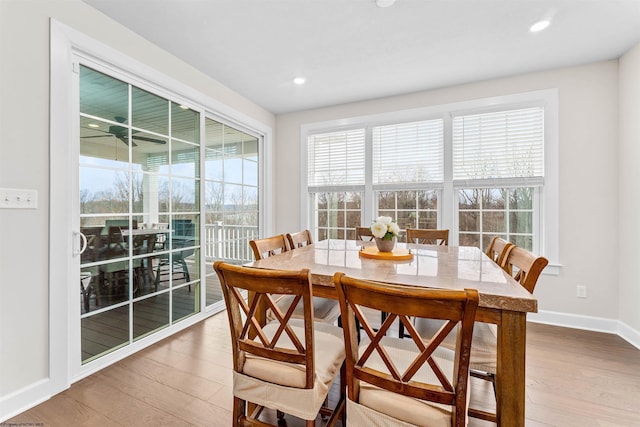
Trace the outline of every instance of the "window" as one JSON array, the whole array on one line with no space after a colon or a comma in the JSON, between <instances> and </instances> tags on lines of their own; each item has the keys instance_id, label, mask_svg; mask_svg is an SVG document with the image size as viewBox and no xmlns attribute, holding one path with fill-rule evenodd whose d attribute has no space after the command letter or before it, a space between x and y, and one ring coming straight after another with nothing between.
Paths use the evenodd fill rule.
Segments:
<instances>
[{"instance_id":1,"label":"window","mask_svg":"<svg viewBox=\"0 0 640 427\"><path fill-rule=\"evenodd\" d=\"M373 185L389 183L396 185L401 184L430 184L441 187L443 180L443 123L441 119L374 127L373 132Z\"/></svg>"},{"instance_id":2,"label":"window","mask_svg":"<svg viewBox=\"0 0 640 427\"><path fill-rule=\"evenodd\" d=\"M497 235L535 252L542 252L547 243L546 257L557 253L557 239L550 234L557 226L557 212L553 205L557 192L557 96L555 89L509 96L350 119L341 119L332 130L331 123L303 125L303 134L307 136L303 149L307 164L307 184L303 190L308 201L309 228L315 231L317 238L352 238L353 227L369 224L377 215L393 216L401 228L450 228L452 244L486 247L491 239ZM349 126L350 130L339 130L338 126Z\"/></svg>"},{"instance_id":3,"label":"window","mask_svg":"<svg viewBox=\"0 0 640 427\"><path fill-rule=\"evenodd\" d=\"M458 205L459 213L459 244L466 246L476 246L486 248L494 236L499 236L527 249L532 250L533 244L533 221L534 215L533 202L536 189L531 187L521 187L519 188L485 188L463 189L458 190L459 201Z\"/></svg>"},{"instance_id":4,"label":"window","mask_svg":"<svg viewBox=\"0 0 640 427\"><path fill-rule=\"evenodd\" d=\"M360 192L335 191L333 192L322 192L313 194L313 204L315 208L317 239L355 239L355 227L361 223L361 213L362 209L361 196Z\"/></svg>"},{"instance_id":5,"label":"window","mask_svg":"<svg viewBox=\"0 0 640 427\"><path fill-rule=\"evenodd\" d=\"M443 138L443 119L430 120L373 127L372 132L373 162L372 181L378 215L390 216L396 220L401 229L412 228L436 228L438 223L438 195L442 192L444 179Z\"/></svg>"},{"instance_id":6,"label":"window","mask_svg":"<svg viewBox=\"0 0 640 427\"><path fill-rule=\"evenodd\" d=\"M455 116L452 125L453 133L452 144L453 184L458 194L459 244L485 248L494 236L502 237L529 250L534 250L534 217L539 211L539 189L543 186L544 172L544 108L534 107Z\"/></svg>"},{"instance_id":7,"label":"window","mask_svg":"<svg viewBox=\"0 0 640 427\"><path fill-rule=\"evenodd\" d=\"M410 190L408 191L380 191L376 192L376 198L378 211L378 215L388 216L394 218L401 229L414 228L429 228L433 229L438 227L438 191L432 190Z\"/></svg>"},{"instance_id":8,"label":"window","mask_svg":"<svg viewBox=\"0 0 640 427\"><path fill-rule=\"evenodd\" d=\"M365 137L364 128L344 131L333 132L310 136L308 140L308 178L311 209L314 218L315 232L317 239L333 238L338 239L353 239L355 235L355 227L361 223L362 203L362 194L365 182Z\"/></svg>"}]
</instances>

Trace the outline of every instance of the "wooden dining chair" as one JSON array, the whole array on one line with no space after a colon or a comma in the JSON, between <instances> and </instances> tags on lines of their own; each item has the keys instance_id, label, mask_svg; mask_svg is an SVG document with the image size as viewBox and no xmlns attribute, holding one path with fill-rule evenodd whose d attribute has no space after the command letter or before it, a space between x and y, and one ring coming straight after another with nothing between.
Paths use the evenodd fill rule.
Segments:
<instances>
[{"instance_id":1,"label":"wooden dining chair","mask_svg":"<svg viewBox=\"0 0 640 427\"><path fill-rule=\"evenodd\" d=\"M279 253L287 252L289 249L285 236L281 234L275 236L259 239L249 241L249 244L253 252L255 260L260 260L269 256L275 255Z\"/></svg>"},{"instance_id":2,"label":"wooden dining chair","mask_svg":"<svg viewBox=\"0 0 640 427\"><path fill-rule=\"evenodd\" d=\"M544 257L536 255L525 249L518 246L514 246L509 253L504 262L505 264L504 269L510 274L529 292L533 293L539 277L541 273L548 264L548 260Z\"/></svg>"},{"instance_id":3,"label":"wooden dining chair","mask_svg":"<svg viewBox=\"0 0 640 427\"><path fill-rule=\"evenodd\" d=\"M441 245L448 246L449 229L414 229L406 228L406 239L408 244L420 244ZM404 328L403 323L399 324L398 333L400 337L404 337Z\"/></svg>"},{"instance_id":4,"label":"wooden dining chair","mask_svg":"<svg viewBox=\"0 0 640 427\"><path fill-rule=\"evenodd\" d=\"M471 375L492 382L495 391L495 378L497 370L497 325L481 322L476 322L473 333L473 342L470 357L470 365ZM523 248L514 245L510 249L503 262L503 269L509 274L515 273L514 278L532 294L540 274L548 263L546 258L537 256ZM440 327L440 322L416 319L416 328L421 335L427 336ZM470 408L468 413L475 418L496 422L496 414L486 411ZM455 342L450 337L441 344L447 348L454 348Z\"/></svg>"},{"instance_id":5,"label":"wooden dining chair","mask_svg":"<svg viewBox=\"0 0 640 427\"><path fill-rule=\"evenodd\" d=\"M490 242L485 252L488 257L501 267L504 267L504 262L512 248L514 247L514 244L498 236L494 236Z\"/></svg>"},{"instance_id":6,"label":"wooden dining chair","mask_svg":"<svg viewBox=\"0 0 640 427\"><path fill-rule=\"evenodd\" d=\"M214 267L220 282L227 310L231 332L233 360L233 426L260 425L270 425L258 419L264 408L276 410L280 425L285 413L304 419L307 427L314 426L318 413L330 417L327 425L332 426L342 416L344 407L344 345L342 341L342 330L337 327L313 321L313 309L312 288L309 270L293 271L269 270L238 266L216 261ZM334 410L323 407L329 390L340 372L341 392L339 401ZM263 326L254 316L260 304L268 306L276 316L272 321ZM290 306L285 308L275 303L275 292L293 297ZM303 319L294 319L292 315L299 302L303 308ZM243 297L245 291L256 296L248 302ZM258 406L249 414L249 403Z\"/></svg>"},{"instance_id":7,"label":"wooden dining chair","mask_svg":"<svg viewBox=\"0 0 640 427\"><path fill-rule=\"evenodd\" d=\"M172 221L172 225L174 232L171 242L172 253L161 253L158 257L155 276L155 292L164 283L172 282L176 285L180 279L183 283L191 282L191 274L187 261L193 257L198 234L197 231L197 225L188 219L177 219ZM192 285L188 285L189 293Z\"/></svg>"},{"instance_id":8,"label":"wooden dining chair","mask_svg":"<svg viewBox=\"0 0 640 427\"><path fill-rule=\"evenodd\" d=\"M251 240L249 243L253 251L255 259L258 260L281 253L289 251L289 245L284 234L256 240ZM337 321L340 315L339 305L337 301L326 298L314 297L314 319L326 323L332 324ZM289 305L292 299L290 296L283 295L276 301L280 305ZM293 313L294 318L303 318L302 306L300 305ZM272 314L270 310L267 314L270 319ZM309 234L308 239L312 239Z\"/></svg>"},{"instance_id":9,"label":"wooden dining chair","mask_svg":"<svg viewBox=\"0 0 640 427\"><path fill-rule=\"evenodd\" d=\"M478 301L478 290L442 290L394 285L351 278L336 272L334 279L341 307L346 355L347 406L346 413L349 425L359 426L374 425L431 425L463 427L467 424L467 392L469 373L468 359L472 340L472 333ZM412 325L411 317L432 318L444 321L445 325L427 340L421 337ZM363 313L363 308L384 311L390 314L377 331L372 328ZM396 319L404 324L411 339L401 339L385 335ZM453 351L438 346L457 325L456 345ZM359 320L366 335L358 345L356 337L355 319Z\"/></svg>"},{"instance_id":10,"label":"wooden dining chair","mask_svg":"<svg viewBox=\"0 0 640 427\"><path fill-rule=\"evenodd\" d=\"M448 245L449 229L406 229L407 243L431 244L434 245Z\"/></svg>"},{"instance_id":11,"label":"wooden dining chair","mask_svg":"<svg viewBox=\"0 0 640 427\"><path fill-rule=\"evenodd\" d=\"M100 276L103 280L96 285L105 289L110 302L114 301L118 302L128 297L128 287L133 283L129 275L129 260L125 258L129 256L128 239L124 238L120 226L105 226L107 232L101 235L98 245L99 259L104 260L109 260L109 262L99 265ZM134 267L137 267L139 260L134 260ZM102 289L97 292L102 293Z\"/></svg>"},{"instance_id":12,"label":"wooden dining chair","mask_svg":"<svg viewBox=\"0 0 640 427\"><path fill-rule=\"evenodd\" d=\"M355 240L371 241L375 240L372 232L369 227L359 227L359 226L355 228L356 234Z\"/></svg>"},{"instance_id":13,"label":"wooden dining chair","mask_svg":"<svg viewBox=\"0 0 640 427\"><path fill-rule=\"evenodd\" d=\"M286 237L289 244L289 248L292 250L301 247L311 244L313 244L313 240L311 234L309 230L304 230L299 232L291 233L287 233Z\"/></svg>"}]
</instances>

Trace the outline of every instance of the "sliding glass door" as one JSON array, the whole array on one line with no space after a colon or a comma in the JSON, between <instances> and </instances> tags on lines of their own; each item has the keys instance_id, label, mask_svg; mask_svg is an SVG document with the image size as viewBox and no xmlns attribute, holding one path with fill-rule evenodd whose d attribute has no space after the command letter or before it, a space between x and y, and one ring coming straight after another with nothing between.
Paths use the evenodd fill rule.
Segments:
<instances>
[{"instance_id":1,"label":"sliding glass door","mask_svg":"<svg viewBox=\"0 0 640 427\"><path fill-rule=\"evenodd\" d=\"M247 241L258 237L259 210L258 195L259 181L258 177L259 137L207 117L205 121L205 157L204 190L205 218L205 240L204 247L206 263L206 302L207 306L220 302L222 297L218 279L212 268L213 261L217 259L236 264L240 264L251 261L253 257Z\"/></svg>"},{"instance_id":2,"label":"sliding glass door","mask_svg":"<svg viewBox=\"0 0 640 427\"><path fill-rule=\"evenodd\" d=\"M261 136L239 125L231 125L202 107L184 105L170 93L90 61L79 60L79 147L77 160L79 181L76 202L71 211L79 214L81 250L79 269L80 294L78 311L81 361L84 365L159 332L171 333L169 328L197 314L211 313L224 308L220 286L212 267L215 259L240 264L253 260L248 242L259 235L259 173Z\"/></svg>"},{"instance_id":3,"label":"sliding glass door","mask_svg":"<svg viewBox=\"0 0 640 427\"><path fill-rule=\"evenodd\" d=\"M200 140L201 113L85 66L80 66L80 140L79 179L80 223L84 250L81 256L80 281L81 342L82 362L85 363L182 320L200 311L200 187L201 183Z\"/></svg>"}]
</instances>

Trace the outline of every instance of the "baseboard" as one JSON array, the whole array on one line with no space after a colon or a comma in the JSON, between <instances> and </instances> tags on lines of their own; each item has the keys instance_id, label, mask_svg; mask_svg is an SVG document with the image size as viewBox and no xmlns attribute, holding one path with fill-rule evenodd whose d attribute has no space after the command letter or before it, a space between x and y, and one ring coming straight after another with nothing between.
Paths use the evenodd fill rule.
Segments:
<instances>
[{"instance_id":1,"label":"baseboard","mask_svg":"<svg viewBox=\"0 0 640 427\"><path fill-rule=\"evenodd\" d=\"M600 332L616 334L640 350L640 331L633 329L628 325L618 320L589 316L540 310L538 313L529 313L526 319L531 322L572 328Z\"/></svg>"},{"instance_id":2,"label":"baseboard","mask_svg":"<svg viewBox=\"0 0 640 427\"><path fill-rule=\"evenodd\" d=\"M628 325L620 321L620 330L618 334L620 336L628 342L633 345L640 350L640 331L636 330L632 328Z\"/></svg>"},{"instance_id":3,"label":"baseboard","mask_svg":"<svg viewBox=\"0 0 640 427\"><path fill-rule=\"evenodd\" d=\"M50 381L48 378L39 381L15 392L1 398L0 401L0 425L3 425L3 421L11 418L47 400L51 397L50 386Z\"/></svg>"}]
</instances>

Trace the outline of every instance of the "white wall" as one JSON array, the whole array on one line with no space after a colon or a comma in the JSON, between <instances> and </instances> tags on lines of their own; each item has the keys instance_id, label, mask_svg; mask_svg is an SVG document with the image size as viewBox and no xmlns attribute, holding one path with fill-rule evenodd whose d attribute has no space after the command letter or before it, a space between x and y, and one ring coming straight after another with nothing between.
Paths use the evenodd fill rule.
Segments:
<instances>
[{"instance_id":1,"label":"white wall","mask_svg":"<svg viewBox=\"0 0 640 427\"><path fill-rule=\"evenodd\" d=\"M640 331L640 276L637 271L640 263L640 44L621 58L620 63L619 83L620 129L619 192L620 196L619 213L619 259L618 268L620 272L620 320L625 324L636 331Z\"/></svg>"},{"instance_id":2,"label":"white wall","mask_svg":"<svg viewBox=\"0 0 640 427\"><path fill-rule=\"evenodd\" d=\"M49 375L49 276L48 272L49 250L49 91L50 17L55 19L161 72L269 128L275 128L275 119L273 115L131 32L79 0L0 0L0 187L36 189L39 197L37 210L0 210L0 421L11 409L7 403L21 393L26 395L38 384L47 383ZM47 398L37 394L28 398L34 400Z\"/></svg>"},{"instance_id":3,"label":"white wall","mask_svg":"<svg viewBox=\"0 0 640 427\"><path fill-rule=\"evenodd\" d=\"M302 124L375 114L385 112L558 87L559 97L559 146L560 180L559 185L560 213L559 260L562 265L559 276L541 276L536 289L540 310L609 319L619 319L619 302L616 209L618 205L618 61L608 61L577 67L560 69L369 101L277 116L278 143L276 149L277 167L276 186L278 195L286 195L286 202L280 201L275 215L277 232L285 232L302 227L297 209L290 209L300 204L300 128ZM588 299L576 299L576 285L587 285Z\"/></svg>"}]
</instances>

